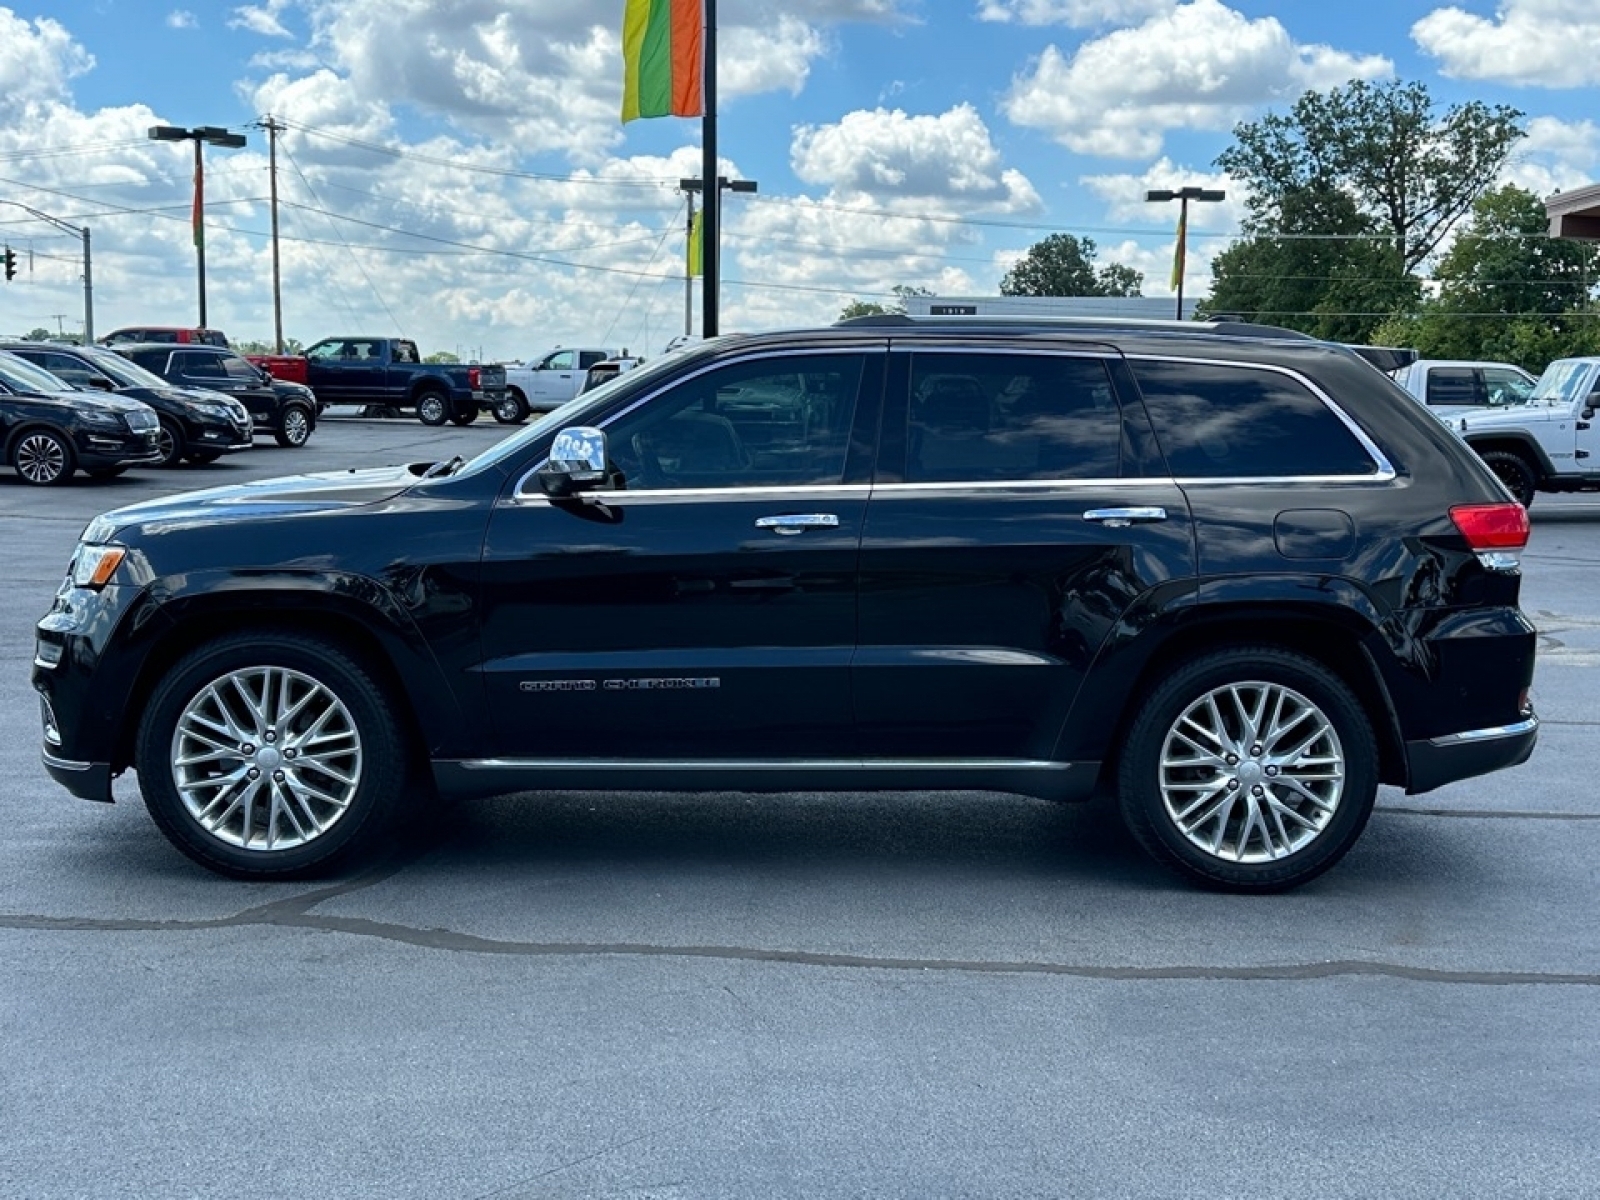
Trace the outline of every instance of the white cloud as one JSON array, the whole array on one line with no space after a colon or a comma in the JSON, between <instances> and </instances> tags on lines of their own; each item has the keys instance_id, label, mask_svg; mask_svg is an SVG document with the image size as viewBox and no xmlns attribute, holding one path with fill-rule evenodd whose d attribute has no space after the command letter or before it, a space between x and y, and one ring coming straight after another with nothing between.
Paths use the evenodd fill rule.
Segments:
<instances>
[{"instance_id":1,"label":"white cloud","mask_svg":"<svg viewBox=\"0 0 1600 1200\"><path fill-rule=\"evenodd\" d=\"M269 0L263 5L248 5L235 8L228 23L231 28L241 28L262 36L288 39L293 36L287 27L282 23L281 14L288 6L289 0Z\"/></svg>"},{"instance_id":2,"label":"white cloud","mask_svg":"<svg viewBox=\"0 0 1600 1200\"><path fill-rule=\"evenodd\" d=\"M1356 57L1326 46L1296 44L1276 18L1248 19L1216 0L1194 0L1131 29L1121 29L1083 44L1070 59L1054 46L1048 47L1027 73L1015 79L1002 104L1006 114L1015 124L1041 129L1074 151L1112 157L1147 158L1160 153L1164 132L1175 128L1226 130L1262 105L1291 99L1306 91L1392 74L1392 63L1379 56Z\"/></svg>"},{"instance_id":3,"label":"white cloud","mask_svg":"<svg viewBox=\"0 0 1600 1200\"><path fill-rule=\"evenodd\" d=\"M68 97L68 80L93 68L94 58L56 21L45 16L30 22L18 17L8 9L0 7L0 121L18 119L42 106L61 102Z\"/></svg>"},{"instance_id":4,"label":"white cloud","mask_svg":"<svg viewBox=\"0 0 1600 1200\"><path fill-rule=\"evenodd\" d=\"M1412 37L1424 52L1440 60L1441 71L1448 76L1554 88L1583 87L1600 83L1600 58L1595 51L1600 42L1600 11L1591 0L1503 0L1492 20L1453 6L1434 10L1411 26Z\"/></svg>"},{"instance_id":5,"label":"white cloud","mask_svg":"<svg viewBox=\"0 0 1600 1200\"><path fill-rule=\"evenodd\" d=\"M186 10L179 9L170 11L165 19L165 24L172 29L192 29L198 27L198 20L193 12Z\"/></svg>"},{"instance_id":6,"label":"white cloud","mask_svg":"<svg viewBox=\"0 0 1600 1200\"><path fill-rule=\"evenodd\" d=\"M982 119L971 105L961 104L938 116L908 116L904 111L880 109L848 113L836 124L818 127L803 126L796 129L790 157L797 176L808 183L826 184L842 195L871 195L881 200L914 199L925 209L929 200L941 210L976 209L1008 213L1033 211L1041 207L1035 188L1019 172L1002 169L999 154Z\"/></svg>"},{"instance_id":7,"label":"white cloud","mask_svg":"<svg viewBox=\"0 0 1600 1200\"><path fill-rule=\"evenodd\" d=\"M1593 121L1565 122L1551 117L1539 117L1528 121L1527 128L1528 136L1520 141L1497 182L1517 184L1544 198L1558 191L1566 191L1589 185L1600 173L1600 127Z\"/></svg>"},{"instance_id":8,"label":"white cloud","mask_svg":"<svg viewBox=\"0 0 1600 1200\"><path fill-rule=\"evenodd\" d=\"M1024 25L1036 26L1062 24L1077 27L1129 24L1172 10L1179 0L980 0L977 17L982 21L1003 22L1014 21Z\"/></svg>"}]
</instances>

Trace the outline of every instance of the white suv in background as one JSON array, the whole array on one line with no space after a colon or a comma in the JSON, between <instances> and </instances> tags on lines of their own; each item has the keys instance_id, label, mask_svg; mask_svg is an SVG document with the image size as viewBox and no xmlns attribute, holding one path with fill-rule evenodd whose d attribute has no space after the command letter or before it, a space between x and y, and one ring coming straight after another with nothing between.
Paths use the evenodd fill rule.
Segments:
<instances>
[{"instance_id":1,"label":"white suv in background","mask_svg":"<svg viewBox=\"0 0 1600 1200\"><path fill-rule=\"evenodd\" d=\"M1463 438L1477 452L1521 503L1529 506L1536 492L1600 491L1600 430L1595 429L1595 409L1600 403L1600 357L1558 359L1547 366L1526 403L1492 411L1477 411L1450 420Z\"/></svg>"}]
</instances>

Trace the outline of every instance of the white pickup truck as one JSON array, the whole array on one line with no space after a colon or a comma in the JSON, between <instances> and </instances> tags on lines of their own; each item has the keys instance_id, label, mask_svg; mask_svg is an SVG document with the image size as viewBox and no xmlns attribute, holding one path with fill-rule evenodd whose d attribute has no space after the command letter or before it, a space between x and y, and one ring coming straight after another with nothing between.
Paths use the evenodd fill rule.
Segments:
<instances>
[{"instance_id":1,"label":"white pickup truck","mask_svg":"<svg viewBox=\"0 0 1600 1200\"><path fill-rule=\"evenodd\" d=\"M1600 430L1595 427L1596 406L1600 404L1600 357L1576 357L1552 361L1539 378L1527 403L1450 418L1450 423L1523 505L1530 505L1536 492L1600 491Z\"/></svg>"},{"instance_id":2,"label":"white pickup truck","mask_svg":"<svg viewBox=\"0 0 1600 1200\"><path fill-rule=\"evenodd\" d=\"M544 412L558 407L580 394L589 369L600 361L628 355L626 349L581 346L577 347L557 347L540 356L521 362L506 364L506 396L494 409L494 417L503 423L516 423L526 419L531 412Z\"/></svg>"},{"instance_id":3,"label":"white pickup truck","mask_svg":"<svg viewBox=\"0 0 1600 1200\"><path fill-rule=\"evenodd\" d=\"M1400 386L1427 405L1436 416L1447 417L1475 413L1525 403L1532 392L1536 382L1533 375L1511 363L1456 360L1432 360L1422 359L1393 371L1392 376Z\"/></svg>"}]
</instances>

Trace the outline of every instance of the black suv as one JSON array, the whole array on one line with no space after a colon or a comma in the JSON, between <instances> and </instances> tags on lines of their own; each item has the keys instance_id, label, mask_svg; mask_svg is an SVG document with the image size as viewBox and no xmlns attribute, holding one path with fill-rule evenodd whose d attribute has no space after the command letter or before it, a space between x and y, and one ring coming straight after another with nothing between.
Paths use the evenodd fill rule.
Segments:
<instances>
[{"instance_id":1,"label":"black suv","mask_svg":"<svg viewBox=\"0 0 1600 1200\"><path fill-rule=\"evenodd\" d=\"M1450 431L1347 349L1252 325L1036 324L875 318L817 330L722 338L629 372L475 458L282 480L153 501L104 514L86 529L54 606L38 625L34 681L43 699L46 767L76 795L107 800L112 775L134 766L150 813L181 850L219 872L258 877L307 872L375 839L415 779L457 796L535 789L986 789L1068 801L1111 792L1145 848L1196 881L1244 890L1284 889L1325 871L1357 841L1382 782L1416 792L1525 761L1534 747L1534 630L1517 606L1527 514Z\"/></svg>"},{"instance_id":2,"label":"black suv","mask_svg":"<svg viewBox=\"0 0 1600 1200\"><path fill-rule=\"evenodd\" d=\"M0 442L5 460L26 484L50 487L68 482L79 468L93 478L112 478L132 466L158 463L158 417L149 407L139 401L74 390L67 382L25 360L0 350Z\"/></svg>"},{"instance_id":3,"label":"black suv","mask_svg":"<svg viewBox=\"0 0 1600 1200\"><path fill-rule=\"evenodd\" d=\"M251 416L255 427L270 430L281 447L304 446L314 430L317 416L314 398L308 389L296 384L278 384L270 374L231 349L197 344L117 344L114 350L140 367L180 387L217 391L243 404Z\"/></svg>"},{"instance_id":4,"label":"black suv","mask_svg":"<svg viewBox=\"0 0 1600 1200\"><path fill-rule=\"evenodd\" d=\"M160 466L174 467L181 462L208 463L227 453L250 449L253 444L253 423L249 412L238 400L214 391L176 387L120 355L103 347L37 342L0 342L0 347L34 363L76 387L109 391L145 403L155 410L159 420Z\"/></svg>"}]
</instances>

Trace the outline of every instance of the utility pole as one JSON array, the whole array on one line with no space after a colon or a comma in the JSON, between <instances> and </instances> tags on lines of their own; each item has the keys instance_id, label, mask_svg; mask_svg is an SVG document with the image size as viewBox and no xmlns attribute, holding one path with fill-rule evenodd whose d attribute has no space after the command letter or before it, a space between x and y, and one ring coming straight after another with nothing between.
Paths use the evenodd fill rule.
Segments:
<instances>
[{"instance_id":1,"label":"utility pole","mask_svg":"<svg viewBox=\"0 0 1600 1200\"><path fill-rule=\"evenodd\" d=\"M685 189L687 202L685 282L684 335L691 336L693 329L693 272L690 257L694 235L695 213L695 189Z\"/></svg>"},{"instance_id":2,"label":"utility pole","mask_svg":"<svg viewBox=\"0 0 1600 1200\"><path fill-rule=\"evenodd\" d=\"M269 136L269 179L274 321L275 341L275 353L282 355L285 350L282 325L281 279L279 241L279 227L276 161L276 135L286 127L276 121L270 113L263 120L256 122L257 127L265 129Z\"/></svg>"}]
</instances>

